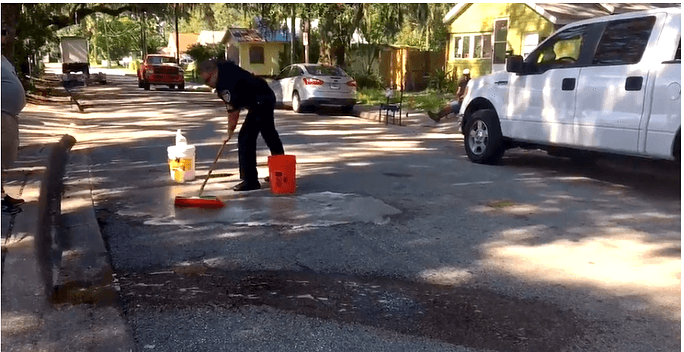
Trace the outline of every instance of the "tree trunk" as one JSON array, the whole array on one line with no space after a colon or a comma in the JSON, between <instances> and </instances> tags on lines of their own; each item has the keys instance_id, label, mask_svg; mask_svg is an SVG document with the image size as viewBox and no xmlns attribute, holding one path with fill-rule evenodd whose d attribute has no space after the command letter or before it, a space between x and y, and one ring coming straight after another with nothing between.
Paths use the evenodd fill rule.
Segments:
<instances>
[{"instance_id":1,"label":"tree trunk","mask_svg":"<svg viewBox=\"0 0 684 352\"><path fill-rule=\"evenodd\" d=\"M309 46L310 36L309 38L310 32L310 23L308 18L307 18L304 24L304 34L306 38L304 42L304 47L305 51L304 56L304 62L308 64L309 62Z\"/></svg>"},{"instance_id":2,"label":"tree trunk","mask_svg":"<svg viewBox=\"0 0 684 352\"><path fill-rule=\"evenodd\" d=\"M333 49L333 54L335 58L335 65L336 65L343 69L346 69L345 56L345 45L338 43Z\"/></svg>"}]
</instances>

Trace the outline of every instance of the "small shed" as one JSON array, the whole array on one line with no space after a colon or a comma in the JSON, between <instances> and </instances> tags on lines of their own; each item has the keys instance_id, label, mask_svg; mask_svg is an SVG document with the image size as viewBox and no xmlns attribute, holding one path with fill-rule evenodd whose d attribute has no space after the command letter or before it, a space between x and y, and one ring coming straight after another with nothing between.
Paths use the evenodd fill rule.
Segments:
<instances>
[{"instance_id":1,"label":"small shed","mask_svg":"<svg viewBox=\"0 0 684 352\"><path fill-rule=\"evenodd\" d=\"M226 45L226 58L234 62L244 69L249 71L258 76L270 76L277 75L280 69L279 62L280 53L285 50L285 46L289 40L283 34L275 34L268 36L255 29L241 28L228 28L221 42Z\"/></svg>"}]
</instances>

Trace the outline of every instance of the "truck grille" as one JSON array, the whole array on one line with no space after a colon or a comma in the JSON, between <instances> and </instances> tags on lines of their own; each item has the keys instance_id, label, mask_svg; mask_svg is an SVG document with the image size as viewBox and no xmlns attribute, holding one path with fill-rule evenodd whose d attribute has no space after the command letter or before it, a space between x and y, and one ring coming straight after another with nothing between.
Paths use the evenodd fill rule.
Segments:
<instances>
[{"instance_id":1,"label":"truck grille","mask_svg":"<svg viewBox=\"0 0 684 352\"><path fill-rule=\"evenodd\" d=\"M178 74L178 72L179 72L177 67L160 66L156 66L155 68L154 66L154 73L157 74Z\"/></svg>"}]
</instances>

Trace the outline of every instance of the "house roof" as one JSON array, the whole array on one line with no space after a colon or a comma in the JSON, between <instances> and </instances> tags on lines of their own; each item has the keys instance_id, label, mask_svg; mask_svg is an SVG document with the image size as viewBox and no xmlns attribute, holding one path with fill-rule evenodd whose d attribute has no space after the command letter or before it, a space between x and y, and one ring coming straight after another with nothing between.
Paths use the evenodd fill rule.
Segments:
<instances>
[{"instance_id":1,"label":"house roof","mask_svg":"<svg viewBox=\"0 0 684 352\"><path fill-rule=\"evenodd\" d=\"M255 29L239 28L229 28L226 32L221 42L224 43L229 43L233 42L242 43L256 43L277 42L281 42L285 43L289 41L280 33L276 33L268 40L264 38L260 31Z\"/></svg>"},{"instance_id":2,"label":"house roof","mask_svg":"<svg viewBox=\"0 0 684 352\"><path fill-rule=\"evenodd\" d=\"M195 33L179 33L179 49L181 53L187 51L190 46L196 43L199 36L199 34ZM168 47L167 47L169 52L175 52L176 48L176 32L171 32L169 36Z\"/></svg>"},{"instance_id":3,"label":"house roof","mask_svg":"<svg viewBox=\"0 0 684 352\"><path fill-rule=\"evenodd\" d=\"M655 9L665 7L680 6L678 4L627 3L566 3L525 3L529 6L552 22L557 25L564 25L581 20L614 14Z\"/></svg>"},{"instance_id":4,"label":"house roof","mask_svg":"<svg viewBox=\"0 0 684 352\"><path fill-rule=\"evenodd\" d=\"M225 35L227 31L204 31L204 30L200 32L196 42L202 45L213 44L219 44Z\"/></svg>"},{"instance_id":5,"label":"house roof","mask_svg":"<svg viewBox=\"0 0 684 352\"><path fill-rule=\"evenodd\" d=\"M581 20L614 14L668 7L680 7L681 3L585 3L533 3L527 2L525 4L555 25L562 25ZM457 3L445 16L443 20L446 24L458 18L468 8L471 3Z\"/></svg>"}]
</instances>

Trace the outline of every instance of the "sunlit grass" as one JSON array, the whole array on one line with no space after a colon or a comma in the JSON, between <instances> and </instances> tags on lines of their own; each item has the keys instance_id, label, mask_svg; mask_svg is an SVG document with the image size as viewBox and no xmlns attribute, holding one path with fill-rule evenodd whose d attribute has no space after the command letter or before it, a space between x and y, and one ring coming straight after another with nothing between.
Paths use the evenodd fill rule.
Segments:
<instances>
[{"instance_id":1,"label":"sunlit grass","mask_svg":"<svg viewBox=\"0 0 684 352\"><path fill-rule=\"evenodd\" d=\"M429 90L418 92L404 92L403 99L403 104L407 109L430 110L436 110L446 105L454 97L454 93L443 93ZM385 96L385 91L380 89L361 89L357 91L357 103L360 105L378 105L387 103L387 99ZM398 92L395 93L394 101L399 99Z\"/></svg>"}]
</instances>

